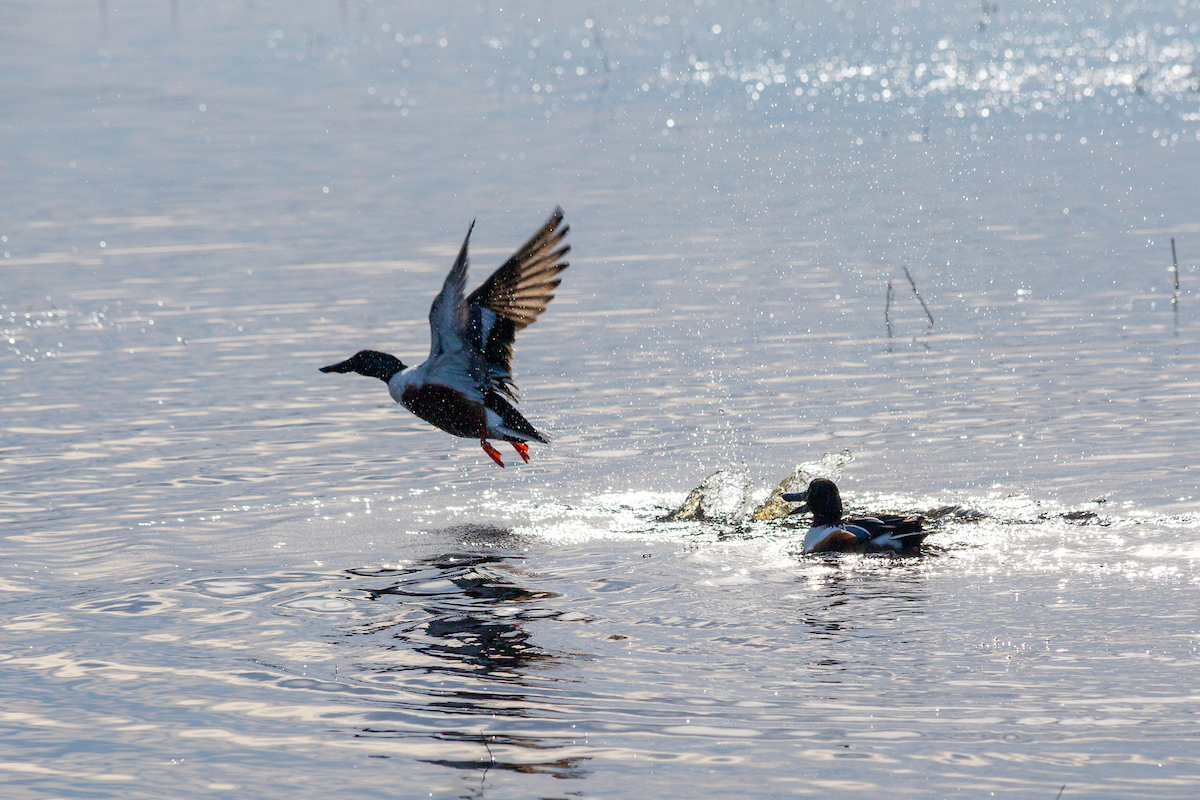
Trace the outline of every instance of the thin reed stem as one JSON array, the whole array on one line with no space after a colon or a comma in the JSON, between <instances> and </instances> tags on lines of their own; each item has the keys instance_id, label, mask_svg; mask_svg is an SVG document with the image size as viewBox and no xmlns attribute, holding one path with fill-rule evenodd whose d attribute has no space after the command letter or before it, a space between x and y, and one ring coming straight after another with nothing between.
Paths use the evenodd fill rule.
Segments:
<instances>
[{"instance_id":1,"label":"thin reed stem","mask_svg":"<svg viewBox=\"0 0 1200 800\"><path fill-rule=\"evenodd\" d=\"M915 295L923 308L929 320L929 330L931 331L935 325L935 320L927 305L921 296L907 266L902 265L903 270Z\"/></svg>"}]
</instances>

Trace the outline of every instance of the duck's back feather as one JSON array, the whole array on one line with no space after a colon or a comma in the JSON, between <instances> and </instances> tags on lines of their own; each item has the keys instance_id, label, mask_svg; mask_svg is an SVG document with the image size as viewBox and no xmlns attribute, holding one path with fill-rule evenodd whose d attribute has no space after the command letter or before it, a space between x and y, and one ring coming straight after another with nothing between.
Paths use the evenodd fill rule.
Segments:
<instances>
[{"instance_id":1,"label":"duck's back feather","mask_svg":"<svg viewBox=\"0 0 1200 800\"><path fill-rule=\"evenodd\" d=\"M835 524L820 525L810 528L804 540L804 553L833 552L895 552L905 554L914 554L920 550L921 543L930 532L923 530L923 519L918 516L883 515L875 517L847 519Z\"/></svg>"},{"instance_id":2,"label":"duck's back feather","mask_svg":"<svg viewBox=\"0 0 1200 800\"><path fill-rule=\"evenodd\" d=\"M918 516L882 515L873 517L846 520L845 525L858 527L870 534L865 544L870 549L888 549L898 551L909 551L917 549L929 532L923 529L923 519Z\"/></svg>"}]
</instances>

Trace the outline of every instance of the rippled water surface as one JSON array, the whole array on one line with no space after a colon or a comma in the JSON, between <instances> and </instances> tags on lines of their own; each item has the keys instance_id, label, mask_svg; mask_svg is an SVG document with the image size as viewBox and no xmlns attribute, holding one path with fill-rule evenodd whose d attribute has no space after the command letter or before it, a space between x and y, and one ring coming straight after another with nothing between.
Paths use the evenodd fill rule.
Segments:
<instances>
[{"instance_id":1,"label":"rippled water surface","mask_svg":"<svg viewBox=\"0 0 1200 800\"><path fill-rule=\"evenodd\" d=\"M1200 4L868 3L420 4L352 1L109 2L0 4L0 598L0 783L5 797L474 797L919 796L1193 797L1200 789L1198 406L1200 335ZM521 410L555 439L527 464L497 469L473 442L443 435L396 407L376 381L316 371L367 346L419 363L428 348L427 310L472 218L473 281L479 282L560 204L566 209L572 264L549 311L517 340ZM801 556L804 523L745 522L738 513L801 463L836 476L856 510L953 508L918 559ZM747 481L727 520L667 523L660 518L718 468Z\"/></svg>"}]
</instances>

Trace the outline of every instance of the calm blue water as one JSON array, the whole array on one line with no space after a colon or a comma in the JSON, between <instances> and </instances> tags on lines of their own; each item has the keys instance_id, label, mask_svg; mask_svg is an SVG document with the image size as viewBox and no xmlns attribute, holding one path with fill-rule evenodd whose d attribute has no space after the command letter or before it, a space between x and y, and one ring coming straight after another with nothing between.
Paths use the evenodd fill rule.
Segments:
<instances>
[{"instance_id":1,"label":"calm blue water","mask_svg":"<svg viewBox=\"0 0 1200 800\"><path fill-rule=\"evenodd\" d=\"M1198 790L1200 527L1197 514L1200 261L1200 4L897 3L556 5L493 2L446 7L386 2L125 2L0 4L0 430L0 782L5 797L400 797L993 796L1192 797ZM368 346L419 364L428 349L427 310L472 218L473 282L480 282L560 204L566 209L573 262L549 311L517 340L521 410L555 439L527 464L498 470L472 441L448 438L396 407L376 381L315 371ZM920 560L801 557L802 529L776 523L664 523L656 520L717 468L744 471L754 501L803 462L835 475L855 508L925 510L954 504L988 515L946 517Z\"/></svg>"}]
</instances>

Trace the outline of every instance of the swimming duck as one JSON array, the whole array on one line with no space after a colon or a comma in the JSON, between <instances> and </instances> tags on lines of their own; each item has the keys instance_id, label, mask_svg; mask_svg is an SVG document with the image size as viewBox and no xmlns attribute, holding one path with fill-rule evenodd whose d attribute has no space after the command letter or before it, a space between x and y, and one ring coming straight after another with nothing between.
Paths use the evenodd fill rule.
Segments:
<instances>
[{"instance_id":1,"label":"swimming duck","mask_svg":"<svg viewBox=\"0 0 1200 800\"><path fill-rule=\"evenodd\" d=\"M804 553L838 552L891 552L912 555L920 551L921 543L929 532L923 530L923 519L919 516L884 515L843 520L843 505L838 488L832 480L819 478L810 482L806 491L798 493L786 493L781 496L785 501L807 503L792 514L811 510L814 522L804 538Z\"/></svg>"},{"instance_id":2,"label":"swimming duck","mask_svg":"<svg viewBox=\"0 0 1200 800\"><path fill-rule=\"evenodd\" d=\"M487 440L509 441L525 463L529 462L527 441L548 442L548 436L534 428L516 409L517 390L513 381L511 364L515 334L534 322L553 298L552 292L561 282L555 276L569 265L560 259L570 251L568 244L558 247L569 230L559 206L536 234L464 301L463 295L468 268L468 243L474 225L472 221L454 264L430 309L431 345L429 357L420 365L409 370L395 355L364 349L343 362L320 368L320 372L355 373L384 380L393 399L422 419L457 437L478 439L483 450L498 466L505 467L499 452Z\"/></svg>"}]
</instances>

